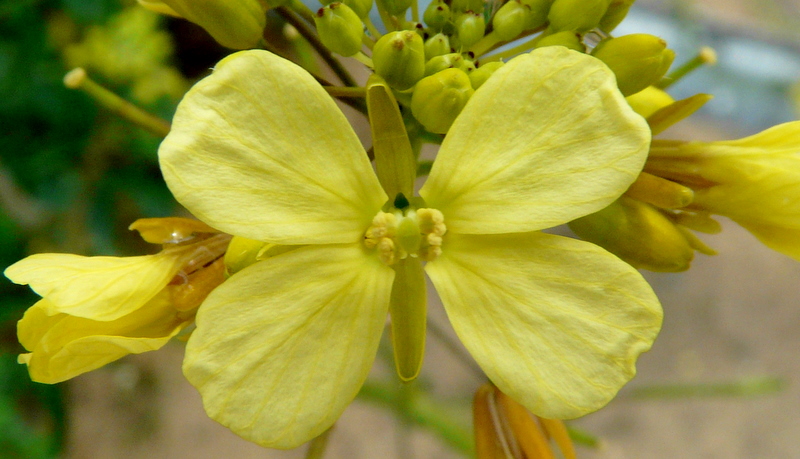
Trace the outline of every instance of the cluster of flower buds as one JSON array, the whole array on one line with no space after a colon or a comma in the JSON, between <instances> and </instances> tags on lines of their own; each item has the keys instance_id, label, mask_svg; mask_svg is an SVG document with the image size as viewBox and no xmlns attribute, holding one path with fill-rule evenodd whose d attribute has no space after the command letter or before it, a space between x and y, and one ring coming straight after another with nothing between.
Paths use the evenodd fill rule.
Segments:
<instances>
[{"instance_id":1,"label":"cluster of flower buds","mask_svg":"<svg viewBox=\"0 0 800 459\"><path fill-rule=\"evenodd\" d=\"M637 34L615 37L609 35L625 16L634 0L510 0L492 11L481 0L434 0L423 10L422 23L406 20L413 3L407 0L379 0L377 6L385 25L396 28L381 36L370 24L368 14L372 7L372 0L347 0L328 4L320 9L314 18L321 41L332 51L344 56L356 56L366 61L362 51L364 44L371 49L373 70L391 86L399 102L409 108L418 122L430 133L445 134L473 93L496 70L503 65L502 59L535 48L547 46L563 46L582 52L588 52L608 65L617 77L619 87L624 96L634 94L659 81L673 62L674 54L662 39L648 34ZM505 50L503 46L529 36L521 45Z\"/></svg>"}]
</instances>

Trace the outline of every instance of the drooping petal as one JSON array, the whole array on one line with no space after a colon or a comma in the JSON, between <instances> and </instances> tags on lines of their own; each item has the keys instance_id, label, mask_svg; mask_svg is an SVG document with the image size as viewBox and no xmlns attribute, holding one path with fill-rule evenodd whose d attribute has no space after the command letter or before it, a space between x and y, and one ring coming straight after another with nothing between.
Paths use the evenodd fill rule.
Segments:
<instances>
[{"instance_id":1,"label":"drooping petal","mask_svg":"<svg viewBox=\"0 0 800 459\"><path fill-rule=\"evenodd\" d=\"M595 245L568 238L540 233L501 235L470 235L448 234L440 257L428 263L426 269L438 291L455 330L464 344L489 377L500 389L538 416L555 419L569 419L594 411L606 404L635 373L635 361L639 354L649 349L660 328L662 313L659 303L646 281L630 266Z\"/></svg>"},{"instance_id":2,"label":"drooping petal","mask_svg":"<svg viewBox=\"0 0 800 459\"><path fill-rule=\"evenodd\" d=\"M233 276L210 295L198 312L196 329L188 342L184 367L185 376L200 391L208 415L246 439L267 447L294 448L329 428L356 395L371 367L386 319L394 272L359 244L328 246L306 246L253 264Z\"/></svg>"},{"instance_id":3,"label":"drooping petal","mask_svg":"<svg viewBox=\"0 0 800 459\"><path fill-rule=\"evenodd\" d=\"M171 306L169 295L166 291L158 295L145 305L130 314L111 321L97 321L63 314L47 315L53 308L46 299L41 300L30 308L18 323L18 334L20 342L30 353L20 355L20 362L27 363L32 381L51 384L58 383L95 369L129 354L136 354L159 349L189 323L190 319L185 320L179 317Z\"/></svg>"},{"instance_id":4,"label":"drooping petal","mask_svg":"<svg viewBox=\"0 0 800 459\"><path fill-rule=\"evenodd\" d=\"M160 147L159 154L163 174L174 196L196 216L213 227L229 233L261 241L284 244L331 243L356 242L387 199L374 173L363 148L348 122L331 98L307 72L296 65L265 51L248 51L235 54L219 63L214 73L194 86L179 105L170 133Z\"/></svg>"},{"instance_id":5,"label":"drooping petal","mask_svg":"<svg viewBox=\"0 0 800 459\"><path fill-rule=\"evenodd\" d=\"M202 27L222 45L234 49L243 49L255 47L262 38L262 34L266 24L266 12L268 5L266 1L260 0L139 0L140 4L146 8L159 13L182 17Z\"/></svg>"},{"instance_id":6,"label":"drooping petal","mask_svg":"<svg viewBox=\"0 0 800 459\"><path fill-rule=\"evenodd\" d=\"M32 255L8 267L3 274L17 284L28 284L39 295L48 299L43 306L47 315L63 313L98 321L114 320L131 313L151 300L170 282L186 260L185 255L180 250L153 255L133 257L88 257L70 254L49 253Z\"/></svg>"},{"instance_id":7,"label":"drooping petal","mask_svg":"<svg viewBox=\"0 0 800 459\"><path fill-rule=\"evenodd\" d=\"M618 90L612 72L597 59L562 47L545 47L515 58L496 71L475 93L450 129L443 143L428 179L420 192L429 207L436 208L444 214L449 230L460 233L479 234L526 232L555 226L603 208L623 193L639 173L646 158L650 137L646 122L632 110Z\"/></svg>"}]
</instances>

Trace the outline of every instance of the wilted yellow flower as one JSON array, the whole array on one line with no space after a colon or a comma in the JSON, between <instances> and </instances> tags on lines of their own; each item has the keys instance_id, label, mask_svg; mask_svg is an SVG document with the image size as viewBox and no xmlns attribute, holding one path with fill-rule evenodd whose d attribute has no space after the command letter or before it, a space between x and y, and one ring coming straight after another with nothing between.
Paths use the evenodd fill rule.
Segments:
<instances>
[{"instance_id":1,"label":"wilted yellow flower","mask_svg":"<svg viewBox=\"0 0 800 459\"><path fill-rule=\"evenodd\" d=\"M182 219L144 219L134 223L131 228L139 229L146 241L167 243L159 254L134 257L86 257L69 254L39 254L28 257L8 267L4 274L15 283L27 284L43 298L28 310L18 324L19 342L30 352L19 356L19 362L27 364L32 380L44 383L57 383L98 368L124 356L158 349L193 321L196 309L211 289L222 283L222 257L230 237L216 232L200 222ZM163 235L165 225L170 229Z\"/></svg>"},{"instance_id":2,"label":"wilted yellow flower","mask_svg":"<svg viewBox=\"0 0 800 459\"><path fill-rule=\"evenodd\" d=\"M202 27L222 45L234 49L245 49L255 47L261 39L266 23L266 12L269 6L266 0L137 0L141 5L153 11L174 16L182 17Z\"/></svg>"},{"instance_id":3,"label":"wilted yellow flower","mask_svg":"<svg viewBox=\"0 0 800 459\"><path fill-rule=\"evenodd\" d=\"M459 337L494 383L532 412L548 418L572 418L600 408L635 374L635 358L650 347L661 325L661 309L650 287L633 268L591 243L538 232L608 206L631 184L643 166L650 132L617 91L612 73L596 59L556 46L517 57L496 71L475 93L448 132L420 198L386 196L355 133L330 97L305 70L265 51L240 52L218 63L213 74L192 88L176 111L172 130L158 151L165 179L176 198L210 226L252 240L300 247L244 267L213 292L199 310L196 329L187 345L184 373L202 395L207 414L245 438L270 447L293 448L326 430L356 395L371 368L394 291L424 291L421 262L437 289Z\"/></svg>"},{"instance_id":4,"label":"wilted yellow flower","mask_svg":"<svg viewBox=\"0 0 800 459\"><path fill-rule=\"evenodd\" d=\"M791 122L776 126L749 137L728 141L704 142L654 141L646 167L647 171L694 189L694 201L687 209L699 210L728 217L749 231L770 248L800 260L800 122Z\"/></svg>"}]
</instances>

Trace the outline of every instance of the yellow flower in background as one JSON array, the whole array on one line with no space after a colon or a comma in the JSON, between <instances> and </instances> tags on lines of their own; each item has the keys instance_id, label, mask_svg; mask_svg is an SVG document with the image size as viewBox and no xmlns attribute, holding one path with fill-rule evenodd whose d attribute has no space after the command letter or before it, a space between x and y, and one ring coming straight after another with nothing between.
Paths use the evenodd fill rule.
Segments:
<instances>
[{"instance_id":1,"label":"yellow flower in background","mask_svg":"<svg viewBox=\"0 0 800 459\"><path fill-rule=\"evenodd\" d=\"M619 94L612 73L594 58L553 46L514 59L501 68L475 93L448 132L420 198L388 200L351 125L320 85L300 67L264 51L241 52L225 59L187 94L176 112L172 130L158 151L164 176L175 197L209 226L247 239L299 247L245 267L211 293L197 314L197 327L188 342L183 373L200 392L208 415L243 437L269 447L292 448L327 430L356 395L371 368L386 319L394 282L410 282L394 270L401 261L411 266L426 260L425 270L435 284L458 336L494 383L532 412L548 418L573 418L600 408L635 374L635 358L650 347L661 325L662 310L650 287L633 268L591 243L537 232L598 210L615 200L635 179L645 161L650 131Z\"/></svg>"},{"instance_id":2,"label":"yellow flower in background","mask_svg":"<svg viewBox=\"0 0 800 459\"><path fill-rule=\"evenodd\" d=\"M217 41L224 46L234 49L245 49L255 47L261 39L266 23L266 12L269 6L265 0L137 0L142 6L156 12L184 18L202 27Z\"/></svg>"},{"instance_id":3,"label":"yellow flower in background","mask_svg":"<svg viewBox=\"0 0 800 459\"><path fill-rule=\"evenodd\" d=\"M123 356L159 349L193 321L196 309L211 289L222 282L222 255L230 237L218 233L200 222L183 219L144 219L134 223L130 228L138 229L149 242L167 243L167 247L158 254L134 257L87 257L69 254L39 254L28 257L8 267L4 274L15 283L28 285L43 298L27 310L18 324L19 342L30 352L19 356L20 363L27 364L32 380L44 383L57 383L98 368ZM186 240L175 240L175 234L184 234ZM165 224L169 229L164 235Z\"/></svg>"},{"instance_id":4,"label":"yellow flower in background","mask_svg":"<svg viewBox=\"0 0 800 459\"><path fill-rule=\"evenodd\" d=\"M770 248L800 261L800 122L791 122L775 126L755 135L738 140L707 142L654 141L646 167L647 171L694 189L694 201L688 208L726 216L745 228Z\"/></svg>"}]
</instances>

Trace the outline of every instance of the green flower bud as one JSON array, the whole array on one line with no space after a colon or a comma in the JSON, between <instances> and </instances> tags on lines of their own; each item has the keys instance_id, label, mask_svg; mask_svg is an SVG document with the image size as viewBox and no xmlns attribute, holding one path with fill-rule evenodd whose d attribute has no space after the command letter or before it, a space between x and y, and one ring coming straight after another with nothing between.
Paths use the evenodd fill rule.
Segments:
<instances>
[{"instance_id":1,"label":"green flower bud","mask_svg":"<svg viewBox=\"0 0 800 459\"><path fill-rule=\"evenodd\" d=\"M498 61L494 61L482 65L478 67L473 71L469 75L470 80L472 87L476 90L498 69L503 66L503 62Z\"/></svg>"},{"instance_id":2,"label":"green flower bud","mask_svg":"<svg viewBox=\"0 0 800 459\"><path fill-rule=\"evenodd\" d=\"M445 134L474 92L467 74L457 69L446 69L438 73L424 78L418 82L414 90L411 103L412 114L427 130L434 133Z\"/></svg>"},{"instance_id":3,"label":"green flower bud","mask_svg":"<svg viewBox=\"0 0 800 459\"><path fill-rule=\"evenodd\" d=\"M484 0L452 0L451 5L451 10L455 13L462 13L468 11L472 11L479 14L482 14L484 10Z\"/></svg>"},{"instance_id":4,"label":"green flower bud","mask_svg":"<svg viewBox=\"0 0 800 459\"><path fill-rule=\"evenodd\" d=\"M520 0L522 4L526 6L531 10L528 19L528 24L526 24L525 30L529 30L538 28L544 25L547 21L550 8L554 0Z\"/></svg>"},{"instance_id":5,"label":"green flower bud","mask_svg":"<svg viewBox=\"0 0 800 459\"><path fill-rule=\"evenodd\" d=\"M474 63L471 59L465 58L456 62L454 67L463 71L468 75L472 73L476 68Z\"/></svg>"},{"instance_id":6,"label":"green flower bud","mask_svg":"<svg viewBox=\"0 0 800 459\"><path fill-rule=\"evenodd\" d=\"M425 76L433 75L445 69L459 67L464 59L462 55L458 53L449 53L444 55L433 57L425 64Z\"/></svg>"},{"instance_id":7,"label":"green flower bud","mask_svg":"<svg viewBox=\"0 0 800 459\"><path fill-rule=\"evenodd\" d=\"M343 3L351 8L355 12L358 17L362 19L368 15L371 10L373 6L373 0L343 0Z\"/></svg>"},{"instance_id":8,"label":"green flower bud","mask_svg":"<svg viewBox=\"0 0 800 459\"><path fill-rule=\"evenodd\" d=\"M569 223L569 227L582 239L599 245L635 267L660 272L676 272L688 269L694 256L694 247L688 231L676 225L663 213L651 205L624 196L604 209Z\"/></svg>"},{"instance_id":9,"label":"green flower bud","mask_svg":"<svg viewBox=\"0 0 800 459\"><path fill-rule=\"evenodd\" d=\"M618 85L623 95L627 96L638 92L660 80L667 71L675 56L673 51L666 48L666 42L660 38L647 34L633 34L604 40L591 52L593 56L601 60L615 73Z\"/></svg>"},{"instance_id":10,"label":"green flower bud","mask_svg":"<svg viewBox=\"0 0 800 459\"><path fill-rule=\"evenodd\" d=\"M314 19L320 40L330 50L343 56L351 56L359 52L362 46L363 24L357 14L345 4L336 2L319 9Z\"/></svg>"},{"instance_id":11,"label":"green flower bud","mask_svg":"<svg viewBox=\"0 0 800 459\"><path fill-rule=\"evenodd\" d=\"M451 52L449 37L441 33L438 33L427 40L424 45L425 55L426 60L429 60L434 57L447 54Z\"/></svg>"},{"instance_id":12,"label":"green flower bud","mask_svg":"<svg viewBox=\"0 0 800 459\"><path fill-rule=\"evenodd\" d=\"M495 14L492 20L495 34L503 41L509 41L515 39L523 32L528 24L531 12L529 7L523 4L518 0L511 0L500 8Z\"/></svg>"},{"instance_id":13,"label":"green flower bud","mask_svg":"<svg viewBox=\"0 0 800 459\"><path fill-rule=\"evenodd\" d=\"M584 33L598 26L600 21L606 12L609 4L609 0L555 0L549 11L548 18L550 22L550 27L555 31L575 31L580 33Z\"/></svg>"},{"instance_id":14,"label":"green flower bud","mask_svg":"<svg viewBox=\"0 0 800 459\"><path fill-rule=\"evenodd\" d=\"M430 28L436 31L441 31L450 20L451 18L451 14L450 7L442 0L437 0L430 3L423 14L423 20Z\"/></svg>"},{"instance_id":15,"label":"green flower bud","mask_svg":"<svg viewBox=\"0 0 800 459\"><path fill-rule=\"evenodd\" d=\"M373 61L375 73L382 77L393 89L402 90L412 87L425 73L425 62L424 45L422 39L415 31L395 31L383 35L376 43L373 49Z\"/></svg>"},{"instance_id":16,"label":"green flower bud","mask_svg":"<svg viewBox=\"0 0 800 459\"><path fill-rule=\"evenodd\" d=\"M404 16L405 11L411 6L413 0L378 0L379 4L379 7L381 7L390 14L396 16Z\"/></svg>"},{"instance_id":17,"label":"green flower bud","mask_svg":"<svg viewBox=\"0 0 800 459\"><path fill-rule=\"evenodd\" d=\"M584 52L587 50L581 40L581 35L575 32L569 31L564 31L543 37L535 44L535 48L538 48L550 46L563 46L580 52Z\"/></svg>"},{"instance_id":18,"label":"green flower bud","mask_svg":"<svg viewBox=\"0 0 800 459\"><path fill-rule=\"evenodd\" d=\"M484 36L486 28L485 20L482 14L475 13L471 11L467 11L458 15L455 20L455 24L461 46L464 50L468 49L474 44L478 42Z\"/></svg>"},{"instance_id":19,"label":"green flower bud","mask_svg":"<svg viewBox=\"0 0 800 459\"><path fill-rule=\"evenodd\" d=\"M612 32L622 21L626 16L630 8L636 0L612 0L605 14L599 23L598 27L603 31L607 33Z\"/></svg>"}]
</instances>

